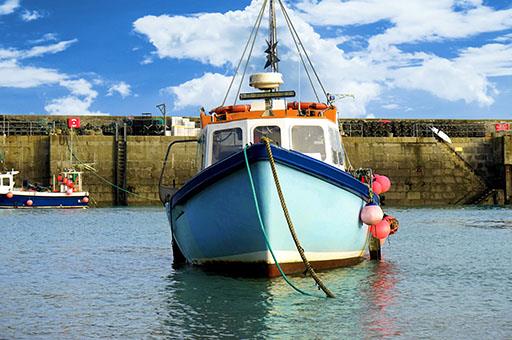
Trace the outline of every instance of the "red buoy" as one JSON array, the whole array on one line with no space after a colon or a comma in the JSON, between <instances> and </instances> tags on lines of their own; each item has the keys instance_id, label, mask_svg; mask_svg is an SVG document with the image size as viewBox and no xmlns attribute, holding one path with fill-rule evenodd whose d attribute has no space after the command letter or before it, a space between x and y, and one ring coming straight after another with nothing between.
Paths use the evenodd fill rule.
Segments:
<instances>
[{"instance_id":1,"label":"red buoy","mask_svg":"<svg viewBox=\"0 0 512 340\"><path fill-rule=\"evenodd\" d=\"M376 181L375 180L372 184L372 191L376 194L378 195L382 193L382 187L380 183Z\"/></svg>"},{"instance_id":2,"label":"red buoy","mask_svg":"<svg viewBox=\"0 0 512 340\"><path fill-rule=\"evenodd\" d=\"M83 197L81 201L83 203L88 203L89 202L89 198L86 196L87 197Z\"/></svg>"},{"instance_id":3,"label":"red buoy","mask_svg":"<svg viewBox=\"0 0 512 340\"><path fill-rule=\"evenodd\" d=\"M33 201L29 199L29 200L26 201L26 205L28 206L32 206L33 205Z\"/></svg>"},{"instance_id":4,"label":"red buoy","mask_svg":"<svg viewBox=\"0 0 512 340\"><path fill-rule=\"evenodd\" d=\"M14 194L12 192L8 192L6 195L7 198L9 199L13 198Z\"/></svg>"},{"instance_id":5,"label":"red buoy","mask_svg":"<svg viewBox=\"0 0 512 340\"><path fill-rule=\"evenodd\" d=\"M74 188L74 184L73 181L69 180L67 184L68 187L70 188Z\"/></svg>"},{"instance_id":6,"label":"red buoy","mask_svg":"<svg viewBox=\"0 0 512 340\"><path fill-rule=\"evenodd\" d=\"M391 182L388 177L381 175L375 175L375 181L379 183L381 186L382 193L383 193L387 192L390 188L391 186Z\"/></svg>"},{"instance_id":7,"label":"red buoy","mask_svg":"<svg viewBox=\"0 0 512 340\"><path fill-rule=\"evenodd\" d=\"M60 182L62 182L63 178L62 175L58 175L57 177L57 181Z\"/></svg>"},{"instance_id":8,"label":"red buoy","mask_svg":"<svg viewBox=\"0 0 512 340\"><path fill-rule=\"evenodd\" d=\"M61 181L66 185L67 185L68 181L68 178L65 178Z\"/></svg>"},{"instance_id":9,"label":"red buoy","mask_svg":"<svg viewBox=\"0 0 512 340\"><path fill-rule=\"evenodd\" d=\"M384 219L372 226L371 230L373 237L380 239L384 239L389 235L390 231L390 225L388 221Z\"/></svg>"}]
</instances>

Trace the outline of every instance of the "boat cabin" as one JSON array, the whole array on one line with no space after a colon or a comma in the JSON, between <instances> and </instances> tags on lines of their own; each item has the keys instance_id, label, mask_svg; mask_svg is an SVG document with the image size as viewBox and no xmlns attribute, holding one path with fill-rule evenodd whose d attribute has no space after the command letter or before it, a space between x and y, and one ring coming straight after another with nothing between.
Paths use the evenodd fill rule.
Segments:
<instances>
[{"instance_id":1,"label":"boat cabin","mask_svg":"<svg viewBox=\"0 0 512 340\"><path fill-rule=\"evenodd\" d=\"M19 174L19 172L17 171L12 170L5 173L0 173L0 194L5 194L14 190L15 181L14 180L14 175Z\"/></svg>"},{"instance_id":2,"label":"boat cabin","mask_svg":"<svg viewBox=\"0 0 512 340\"><path fill-rule=\"evenodd\" d=\"M203 130L199 140L200 154L202 155L201 168L205 168L243 149L246 144L259 143L263 137L269 138L274 144L284 148L296 151L344 170L344 153L337 124L330 120L322 117L304 117L276 118L268 117L262 118L254 118L234 119L213 124L208 124Z\"/></svg>"}]
</instances>

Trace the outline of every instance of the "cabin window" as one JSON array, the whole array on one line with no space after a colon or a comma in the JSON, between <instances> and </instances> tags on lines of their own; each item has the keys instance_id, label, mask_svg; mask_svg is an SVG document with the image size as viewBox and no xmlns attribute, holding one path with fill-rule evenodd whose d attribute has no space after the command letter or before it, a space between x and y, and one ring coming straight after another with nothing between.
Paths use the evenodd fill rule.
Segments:
<instances>
[{"instance_id":1,"label":"cabin window","mask_svg":"<svg viewBox=\"0 0 512 340\"><path fill-rule=\"evenodd\" d=\"M344 161L344 153L340 138L340 135L338 130L330 127L329 131L331 147L331 151L332 159L333 163L336 164L343 165Z\"/></svg>"},{"instance_id":2,"label":"cabin window","mask_svg":"<svg viewBox=\"0 0 512 340\"><path fill-rule=\"evenodd\" d=\"M253 138L253 142L255 143L259 143L261 142L261 138L266 137L270 139L272 143L277 145L280 146L281 144L281 131L279 127L277 126L259 126L254 129Z\"/></svg>"},{"instance_id":3,"label":"cabin window","mask_svg":"<svg viewBox=\"0 0 512 340\"><path fill-rule=\"evenodd\" d=\"M1 185L7 187L11 186L10 185L10 179L8 177L4 177L3 179L2 177L2 181Z\"/></svg>"},{"instance_id":4,"label":"cabin window","mask_svg":"<svg viewBox=\"0 0 512 340\"><path fill-rule=\"evenodd\" d=\"M301 125L292 127L292 149L298 151L307 155L314 158L321 160L325 160L326 158L325 142L324 133L322 127L318 126L299 126Z\"/></svg>"},{"instance_id":5,"label":"cabin window","mask_svg":"<svg viewBox=\"0 0 512 340\"><path fill-rule=\"evenodd\" d=\"M217 162L241 150L243 145L242 132L242 128L234 128L232 129L220 130L213 132L212 159L212 164Z\"/></svg>"}]
</instances>

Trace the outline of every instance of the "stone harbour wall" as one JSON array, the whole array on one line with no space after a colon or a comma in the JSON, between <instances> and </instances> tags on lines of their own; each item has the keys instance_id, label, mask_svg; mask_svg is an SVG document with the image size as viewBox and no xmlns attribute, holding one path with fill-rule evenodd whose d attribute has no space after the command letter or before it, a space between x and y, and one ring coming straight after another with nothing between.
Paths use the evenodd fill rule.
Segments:
<instances>
[{"instance_id":1,"label":"stone harbour wall","mask_svg":"<svg viewBox=\"0 0 512 340\"><path fill-rule=\"evenodd\" d=\"M512 187L512 140L509 135L496 137L453 138L453 144L448 145L432 137L417 138L413 137L344 137L343 141L351 164L354 168L371 167L378 173L386 175L392 180L391 190L385 194L383 200L386 205L401 206L437 206L486 202L491 194L499 198L498 203L510 203ZM13 168L20 171L17 184L24 178L49 185L51 175L70 165L69 136L64 135L46 136L0 136L0 168L9 169ZM158 182L168 144L181 137L147 136L127 136L127 189L137 195L128 195L127 203L131 205L143 205L158 204ZM115 191L111 184L115 181L116 144L113 136L73 136L73 152L76 158L74 162L86 164L84 179L84 189L90 192L93 202L99 206L112 205L115 200ZM178 144L173 148L164 177L178 188L197 172L197 158L195 143Z\"/></svg>"}]
</instances>

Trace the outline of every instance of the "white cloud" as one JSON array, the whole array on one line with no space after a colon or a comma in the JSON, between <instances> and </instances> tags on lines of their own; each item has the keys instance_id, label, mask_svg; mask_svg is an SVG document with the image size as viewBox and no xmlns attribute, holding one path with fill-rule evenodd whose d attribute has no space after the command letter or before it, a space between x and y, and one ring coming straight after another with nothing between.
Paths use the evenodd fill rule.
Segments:
<instances>
[{"instance_id":1,"label":"white cloud","mask_svg":"<svg viewBox=\"0 0 512 340\"><path fill-rule=\"evenodd\" d=\"M124 98L131 95L132 94L131 90L131 86L123 81L122 81L113 85L108 89L107 96L111 96L115 93L118 93L123 98Z\"/></svg>"},{"instance_id":2,"label":"white cloud","mask_svg":"<svg viewBox=\"0 0 512 340\"><path fill-rule=\"evenodd\" d=\"M28 43L33 44L37 44L46 42L51 41L56 41L57 39L57 34L53 33L45 33L41 38L32 40L29 40Z\"/></svg>"},{"instance_id":3,"label":"white cloud","mask_svg":"<svg viewBox=\"0 0 512 340\"><path fill-rule=\"evenodd\" d=\"M476 102L481 105L490 105L495 101L490 94L495 94L495 90L492 84L488 81L486 77L476 72L470 67L463 65L441 58L434 57L425 61L419 66L414 66L401 68L394 71L394 85L408 89L415 89L427 91L441 98L452 101L463 100L467 103Z\"/></svg>"},{"instance_id":4,"label":"white cloud","mask_svg":"<svg viewBox=\"0 0 512 340\"><path fill-rule=\"evenodd\" d=\"M57 70L45 68L41 68L19 65L15 60L0 60L0 87L31 88L49 84L57 84L65 79L67 76L58 72Z\"/></svg>"},{"instance_id":5,"label":"white cloud","mask_svg":"<svg viewBox=\"0 0 512 340\"><path fill-rule=\"evenodd\" d=\"M38 57L42 56L46 54L55 54L61 52L65 50L70 46L78 41L76 38L72 40L64 41L49 45L45 45L35 46L27 50L8 49L4 49L0 48L0 60L5 59L24 59Z\"/></svg>"},{"instance_id":6,"label":"white cloud","mask_svg":"<svg viewBox=\"0 0 512 340\"><path fill-rule=\"evenodd\" d=\"M387 110L395 110L401 107L398 104L394 103L390 103L388 104L382 105L382 109L383 108Z\"/></svg>"},{"instance_id":7,"label":"white cloud","mask_svg":"<svg viewBox=\"0 0 512 340\"><path fill-rule=\"evenodd\" d=\"M260 7L260 1L255 1L244 10L230 11L224 14L218 13L207 13L190 16L170 16L166 15L156 16L146 16L138 19L133 24L135 31L146 36L157 49L157 55L161 58L170 57L180 59L192 59L207 64L219 66L229 63L234 64L238 59L244 45L243 41L247 40L255 18Z\"/></svg>"},{"instance_id":8,"label":"white cloud","mask_svg":"<svg viewBox=\"0 0 512 340\"><path fill-rule=\"evenodd\" d=\"M65 97L59 98L51 100L50 103L45 106L45 110L52 115L105 115L105 113L98 111L90 111L90 107L94 99L90 97L81 98L74 96L67 96Z\"/></svg>"},{"instance_id":9,"label":"white cloud","mask_svg":"<svg viewBox=\"0 0 512 340\"><path fill-rule=\"evenodd\" d=\"M81 78L72 80L68 79L61 81L60 85L66 88L70 91L71 95L59 98L53 99L45 106L45 110L52 115L105 115L105 113L98 111L91 111L90 108L98 94L92 87L92 84L86 80Z\"/></svg>"},{"instance_id":10,"label":"white cloud","mask_svg":"<svg viewBox=\"0 0 512 340\"><path fill-rule=\"evenodd\" d=\"M220 105L231 80L231 78L217 73L205 73L202 77L191 80L177 86L173 86L162 89L162 93L166 93L175 96L174 107L176 109L182 109L189 106L194 106L198 108L202 106L208 109L214 108Z\"/></svg>"},{"instance_id":11,"label":"white cloud","mask_svg":"<svg viewBox=\"0 0 512 340\"><path fill-rule=\"evenodd\" d=\"M2 4L0 6L0 15L5 15L13 13L19 6L20 5L20 1L18 0L7 0Z\"/></svg>"},{"instance_id":12,"label":"white cloud","mask_svg":"<svg viewBox=\"0 0 512 340\"><path fill-rule=\"evenodd\" d=\"M512 9L501 10L497 11L488 6L484 6L481 1L438 0L434 1L414 0L354 0L350 1L334 0L315 1L311 0L303 0L297 6L303 13L302 18L315 25L329 25L333 26L356 25L375 23L379 21L386 21L393 25L384 32L370 38L370 48L383 48L394 44L462 38L485 32L493 32L502 30L512 27Z\"/></svg>"},{"instance_id":13,"label":"white cloud","mask_svg":"<svg viewBox=\"0 0 512 340\"><path fill-rule=\"evenodd\" d=\"M6 49L0 49L0 87L23 88L33 88L45 85L58 85L68 90L71 93L67 96L50 100L45 109L48 113L63 115L69 114L80 115L98 115L104 113L97 111L91 111L90 108L98 94L93 88L92 84L88 80L81 78L77 79L74 77L54 69L28 66L20 64L20 60L36 57L40 57L46 54L53 54L58 53L66 49L77 40L63 41L55 44L42 46L36 46L28 50Z\"/></svg>"},{"instance_id":14,"label":"white cloud","mask_svg":"<svg viewBox=\"0 0 512 340\"><path fill-rule=\"evenodd\" d=\"M36 20L42 18L43 16L41 13L35 10L33 11L25 10L21 15L21 17L23 21L28 22Z\"/></svg>"},{"instance_id":15,"label":"white cloud","mask_svg":"<svg viewBox=\"0 0 512 340\"><path fill-rule=\"evenodd\" d=\"M455 60L458 65L466 65L471 68L476 72L483 74L488 77L507 76L512 76L512 45L496 44L487 44L477 48L472 47L462 50L459 56Z\"/></svg>"}]
</instances>

